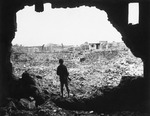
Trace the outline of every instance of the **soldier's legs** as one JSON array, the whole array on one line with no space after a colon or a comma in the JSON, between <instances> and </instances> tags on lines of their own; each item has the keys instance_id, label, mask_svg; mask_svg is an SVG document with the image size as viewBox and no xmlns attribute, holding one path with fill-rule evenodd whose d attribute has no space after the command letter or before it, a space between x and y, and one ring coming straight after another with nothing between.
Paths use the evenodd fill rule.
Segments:
<instances>
[{"instance_id":1,"label":"soldier's legs","mask_svg":"<svg viewBox=\"0 0 150 116\"><path fill-rule=\"evenodd\" d=\"M63 98L63 89L64 83L62 82L60 82L61 86L61 94Z\"/></svg>"},{"instance_id":2,"label":"soldier's legs","mask_svg":"<svg viewBox=\"0 0 150 116\"><path fill-rule=\"evenodd\" d=\"M69 98L69 93L68 82L66 82L65 85L68 95Z\"/></svg>"}]
</instances>

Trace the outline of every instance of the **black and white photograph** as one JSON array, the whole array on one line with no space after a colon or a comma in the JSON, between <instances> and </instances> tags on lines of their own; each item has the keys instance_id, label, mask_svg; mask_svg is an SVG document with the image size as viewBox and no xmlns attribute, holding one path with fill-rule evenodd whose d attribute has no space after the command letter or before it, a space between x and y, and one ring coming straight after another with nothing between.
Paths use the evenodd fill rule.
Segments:
<instances>
[{"instance_id":1,"label":"black and white photograph","mask_svg":"<svg viewBox=\"0 0 150 116\"><path fill-rule=\"evenodd\" d=\"M150 116L150 31L150 0L1 0L0 3L0 116Z\"/></svg>"}]
</instances>

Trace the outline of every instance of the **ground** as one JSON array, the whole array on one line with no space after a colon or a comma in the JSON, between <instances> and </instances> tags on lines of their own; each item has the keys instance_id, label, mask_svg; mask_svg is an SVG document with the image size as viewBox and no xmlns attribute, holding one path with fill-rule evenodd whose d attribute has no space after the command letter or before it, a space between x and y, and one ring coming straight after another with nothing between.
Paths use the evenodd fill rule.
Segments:
<instances>
[{"instance_id":1,"label":"ground","mask_svg":"<svg viewBox=\"0 0 150 116\"><path fill-rule=\"evenodd\" d=\"M107 102L111 102L113 103L109 106L116 107L111 100L114 100L113 96L110 96L112 92L105 92L108 90L118 92L118 88L116 91L116 87L120 86L120 82L124 76L124 78L129 77L134 79L137 78L143 78L143 62L138 58L134 57L130 50L111 50L107 51L82 51L66 52L62 52L48 53L50 52L24 54L19 56L17 60L12 57L13 70L14 76L21 78L21 74L26 70L35 75L38 75L42 77L42 79L35 78L37 84L40 88L45 97L45 102L42 106L35 107L35 102L33 101L31 102L25 99L22 99L19 101L9 98L6 106L0 108L1 115L30 116L50 116L48 115L57 116L102 116L142 116L148 116L149 114L144 111L138 111L139 107L142 107L141 102L136 110L123 109L113 110L115 111L106 110L101 103L106 103L107 98ZM59 58L63 58L68 69L69 73L69 78L72 80L69 82L69 86L71 93L68 99L66 91L65 89L65 97L63 98L60 97L60 87L59 78L56 74L56 69L59 64L58 61ZM99 107L94 108L94 104ZM96 100L100 101L98 103L94 103L98 101ZM102 111L98 111L99 108ZM108 97L112 97L111 99ZM100 100L105 99L102 101Z\"/></svg>"}]
</instances>

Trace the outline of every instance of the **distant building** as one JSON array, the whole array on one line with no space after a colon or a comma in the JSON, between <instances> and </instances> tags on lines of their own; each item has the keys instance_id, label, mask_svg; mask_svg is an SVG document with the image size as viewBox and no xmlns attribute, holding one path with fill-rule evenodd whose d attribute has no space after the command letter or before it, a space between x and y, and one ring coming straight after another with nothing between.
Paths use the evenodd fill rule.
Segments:
<instances>
[{"instance_id":1,"label":"distant building","mask_svg":"<svg viewBox=\"0 0 150 116\"><path fill-rule=\"evenodd\" d=\"M119 48L119 46L118 42L112 41L114 42L110 42L108 45L108 49L111 50L115 50Z\"/></svg>"},{"instance_id":2,"label":"distant building","mask_svg":"<svg viewBox=\"0 0 150 116\"><path fill-rule=\"evenodd\" d=\"M80 48L83 50L89 50L89 44L90 43L86 42L85 43L80 45Z\"/></svg>"},{"instance_id":3,"label":"distant building","mask_svg":"<svg viewBox=\"0 0 150 116\"><path fill-rule=\"evenodd\" d=\"M68 49L69 48L73 46L66 46L62 44L60 45L50 43L44 46L44 52L58 52L67 51Z\"/></svg>"},{"instance_id":4,"label":"distant building","mask_svg":"<svg viewBox=\"0 0 150 116\"><path fill-rule=\"evenodd\" d=\"M89 50L104 50L108 49L108 48L107 44L108 45L107 41L101 41L98 43L89 43Z\"/></svg>"},{"instance_id":5,"label":"distant building","mask_svg":"<svg viewBox=\"0 0 150 116\"><path fill-rule=\"evenodd\" d=\"M25 47L29 53L41 52L40 51L40 47L38 46L32 46L30 47Z\"/></svg>"},{"instance_id":6,"label":"distant building","mask_svg":"<svg viewBox=\"0 0 150 116\"><path fill-rule=\"evenodd\" d=\"M128 50L128 49L125 44L124 42L116 42L112 41L114 42L108 43L108 49L111 50Z\"/></svg>"},{"instance_id":7,"label":"distant building","mask_svg":"<svg viewBox=\"0 0 150 116\"><path fill-rule=\"evenodd\" d=\"M89 50L98 50L100 47L100 43L89 43Z\"/></svg>"}]
</instances>

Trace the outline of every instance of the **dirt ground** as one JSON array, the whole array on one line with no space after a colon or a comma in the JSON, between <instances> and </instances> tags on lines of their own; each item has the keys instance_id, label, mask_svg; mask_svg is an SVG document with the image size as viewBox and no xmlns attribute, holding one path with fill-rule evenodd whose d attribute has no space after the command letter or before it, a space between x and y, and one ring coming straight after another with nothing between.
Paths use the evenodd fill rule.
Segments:
<instances>
[{"instance_id":1,"label":"dirt ground","mask_svg":"<svg viewBox=\"0 0 150 116\"><path fill-rule=\"evenodd\" d=\"M103 96L103 92L101 90L106 87L110 88L114 88L118 86L123 76L138 77L138 76L142 78L143 74L143 64L141 59L134 57L129 50L121 50L123 51L115 50L109 51L89 51L79 52L79 51L72 53L73 52L64 53L60 52L56 53L37 53L30 55L32 58L32 60L22 61L16 61L12 59L13 68L13 72L15 76L21 78L21 74L26 70L36 75L40 75L43 79L35 79L38 85L44 93L46 93L47 98L44 104L35 108L34 102L30 102L23 99L18 102L22 104L19 106L17 101L11 99L6 106L1 108L0 111L2 115L19 116L148 116L148 113L139 111L130 111L126 109L120 111L108 112L97 112L92 109L88 108L87 107L88 111L84 110L85 108L80 104L83 102L97 97L98 96ZM63 58L65 62L64 62L68 69L69 73L69 77L71 80L69 83L70 92L71 90L70 98L67 98L67 94L65 89L65 97L62 99L60 96L60 87L59 78L56 74L56 69L59 64L58 61L59 58ZM19 59L22 59L30 56L28 55L26 56L21 56L24 57ZM24 106L21 109L20 106ZM87 104L82 103L85 105Z\"/></svg>"}]
</instances>

